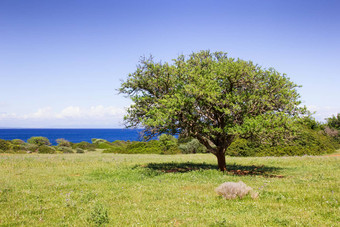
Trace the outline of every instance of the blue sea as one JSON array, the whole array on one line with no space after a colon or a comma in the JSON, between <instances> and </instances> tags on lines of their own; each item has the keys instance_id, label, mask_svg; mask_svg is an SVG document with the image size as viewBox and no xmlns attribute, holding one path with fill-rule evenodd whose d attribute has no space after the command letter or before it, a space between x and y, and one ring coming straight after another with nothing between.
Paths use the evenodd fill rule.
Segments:
<instances>
[{"instance_id":1,"label":"blue sea","mask_svg":"<svg viewBox=\"0 0 340 227\"><path fill-rule=\"evenodd\" d=\"M139 129L0 129L0 139L10 140L15 139L20 139L26 141L31 137L36 136L40 136L47 137L53 145L56 145L56 139L63 138L71 142L76 143L83 141L91 142L91 138L97 138L104 139L111 142L117 140L124 140L137 141L141 140L140 133L143 130Z\"/></svg>"}]
</instances>

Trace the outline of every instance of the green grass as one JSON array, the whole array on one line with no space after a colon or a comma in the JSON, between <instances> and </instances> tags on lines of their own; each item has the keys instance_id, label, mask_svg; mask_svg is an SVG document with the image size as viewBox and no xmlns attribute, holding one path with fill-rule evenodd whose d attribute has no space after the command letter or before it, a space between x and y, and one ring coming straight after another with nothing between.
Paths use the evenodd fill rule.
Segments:
<instances>
[{"instance_id":1,"label":"green grass","mask_svg":"<svg viewBox=\"0 0 340 227\"><path fill-rule=\"evenodd\" d=\"M340 167L339 157L312 156L296 157L273 157L227 158L229 172L223 173L216 170L216 161L214 156L210 154L182 155L139 155L105 154L94 152L83 154L10 154L0 155L0 226L97 226L101 224L109 226L258 226L336 226L340 223L339 200ZM225 181L242 181L261 193L257 201L247 197L243 199L225 200L217 196L213 189Z\"/></svg>"}]
</instances>

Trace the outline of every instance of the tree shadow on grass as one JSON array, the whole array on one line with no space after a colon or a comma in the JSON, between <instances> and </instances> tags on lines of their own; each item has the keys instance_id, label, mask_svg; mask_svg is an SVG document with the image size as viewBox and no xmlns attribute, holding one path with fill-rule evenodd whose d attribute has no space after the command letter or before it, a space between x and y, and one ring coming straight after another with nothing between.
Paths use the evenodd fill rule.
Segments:
<instances>
[{"instance_id":1,"label":"tree shadow on grass","mask_svg":"<svg viewBox=\"0 0 340 227\"><path fill-rule=\"evenodd\" d=\"M144 165L141 167L156 171L159 173L182 173L194 171L209 170L218 170L217 165L203 163L181 162L183 163L171 162L164 163L149 163L146 165ZM231 165L227 165L227 169L226 174L243 176L250 175L258 175L266 177L271 177L282 178L285 176L279 175L275 175L283 168L260 165L258 166L252 165L248 166L244 165L239 165L235 163Z\"/></svg>"}]
</instances>

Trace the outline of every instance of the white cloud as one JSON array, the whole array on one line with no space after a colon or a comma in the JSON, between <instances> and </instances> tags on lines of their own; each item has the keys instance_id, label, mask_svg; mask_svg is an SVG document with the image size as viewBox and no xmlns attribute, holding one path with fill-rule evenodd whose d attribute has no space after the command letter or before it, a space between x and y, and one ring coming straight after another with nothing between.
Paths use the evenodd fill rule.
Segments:
<instances>
[{"instance_id":1,"label":"white cloud","mask_svg":"<svg viewBox=\"0 0 340 227\"><path fill-rule=\"evenodd\" d=\"M0 114L0 127L112 127L122 127L123 117L125 113L125 109L112 106L107 106L99 105L85 108L77 106L69 106L59 111L55 111L50 107L39 108L36 112L28 114L19 115L15 113L4 113Z\"/></svg>"},{"instance_id":2,"label":"white cloud","mask_svg":"<svg viewBox=\"0 0 340 227\"><path fill-rule=\"evenodd\" d=\"M0 116L0 120L3 119L17 118L18 116L14 113L1 113Z\"/></svg>"},{"instance_id":3,"label":"white cloud","mask_svg":"<svg viewBox=\"0 0 340 227\"><path fill-rule=\"evenodd\" d=\"M27 119L31 118L40 119L46 119L53 118L54 113L53 112L51 107L44 107L46 108L42 108L38 109L38 111L32 114L28 115L24 115L24 118Z\"/></svg>"},{"instance_id":4,"label":"white cloud","mask_svg":"<svg viewBox=\"0 0 340 227\"><path fill-rule=\"evenodd\" d=\"M307 108L309 110L312 112L315 112L313 116L314 117L319 121L325 121L325 119L330 117L333 115L337 115L335 114L340 113L340 108L338 107L324 106L308 105Z\"/></svg>"},{"instance_id":5,"label":"white cloud","mask_svg":"<svg viewBox=\"0 0 340 227\"><path fill-rule=\"evenodd\" d=\"M84 117L84 115L85 111L81 111L80 107L76 106L69 106L64 109L54 117L62 119L65 118L80 118Z\"/></svg>"}]
</instances>

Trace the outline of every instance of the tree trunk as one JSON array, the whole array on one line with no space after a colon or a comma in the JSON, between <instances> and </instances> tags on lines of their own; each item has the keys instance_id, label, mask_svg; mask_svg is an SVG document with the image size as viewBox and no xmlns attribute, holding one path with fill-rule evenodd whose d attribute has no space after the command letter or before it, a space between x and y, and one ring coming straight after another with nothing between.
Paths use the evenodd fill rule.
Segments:
<instances>
[{"instance_id":1,"label":"tree trunk","mask_svg":"<svg viewBox=\"0 0 340 227\"><path fill-rule=\"evenodd\" d=\"M225 152L219 152L217 153L216 154L216 155L218 163L219 170L224 172L225 170L226 172L226 165L225 156Z\"/></svg>"}]
</instances>

